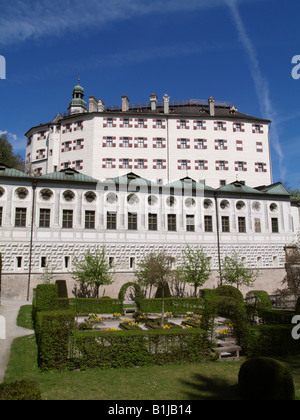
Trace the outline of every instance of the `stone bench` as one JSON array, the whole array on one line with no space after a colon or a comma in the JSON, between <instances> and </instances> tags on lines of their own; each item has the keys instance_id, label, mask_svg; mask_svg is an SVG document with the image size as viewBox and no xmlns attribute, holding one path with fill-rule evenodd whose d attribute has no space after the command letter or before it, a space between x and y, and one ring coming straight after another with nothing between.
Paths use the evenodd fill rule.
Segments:
<instances>
[{"instance_id":1,"label":"stone bench","mask_svg":"<svg viewBox=\"0 0 300 420\"><path fill-rule=\"evenodd\" d=\"M228 357L235 358L240 358L240 352L242 349L240 346L236 345L226 345L221 347L213 348L213 350L217 353L219 353L219 360L223 359L226 357L222 357L222 353L227 353L226 354L233 355Z\"/></svg>"}]
</instances>

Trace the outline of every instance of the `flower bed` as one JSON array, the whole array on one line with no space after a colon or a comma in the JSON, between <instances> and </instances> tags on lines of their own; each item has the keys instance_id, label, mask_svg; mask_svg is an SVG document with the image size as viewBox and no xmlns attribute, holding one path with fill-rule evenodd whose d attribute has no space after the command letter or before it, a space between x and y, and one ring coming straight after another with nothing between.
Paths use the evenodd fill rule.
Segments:
<instances>
[{"instance_id":1,"label":"flower bed","mask_svg":"<svg viewBox=\"0 0 300 420\"><path fill-rule=\"evenodd\" d=\"M136 322L134 322L134 320L125 319L119 324L119 328L123 329L124 330L141 330L140 323Z\"/></svg>"},{"instance_id":2,"label":"flower bed","mask_svg":"<svg viewBox=\"0 0 300 420\"><path fill-rule=\"evenodd\" d=\"M162 328L161 325L161 318L157 318L155 319L149 319L145 324L147 328L152 329L157 329ZM164 329L173 328L182 328L180 325L170 322L166 319L164 321Z\"/></svg>"}]
</instances>

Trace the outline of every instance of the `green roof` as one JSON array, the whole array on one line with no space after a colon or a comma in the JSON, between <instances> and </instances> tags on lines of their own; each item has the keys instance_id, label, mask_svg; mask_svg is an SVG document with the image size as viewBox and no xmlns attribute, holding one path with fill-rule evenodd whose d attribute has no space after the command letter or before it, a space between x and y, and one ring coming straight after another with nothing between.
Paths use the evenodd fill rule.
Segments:
<instances>
[{"instance_id":1,"label":"green roof","mask_svg":"<svg viewBox=\"0 0 300 420\"><path fill-rule=\"evenodd\" d=\"M260 195L263 193L262 192L255 188L248 187L247 185L244 185L238 181L235 181L235 182L220 187L217 191L229 193L239 193L252 194L256 194Z\"/></svg>"},{"instance_id":2,"label":"green roof","mask_svg":"<svg viewBox=\"0 0 300 420\"><path fill-rule=\"evenodd\" d=\"M279 195L290 196L290 194L287 190L283 185L282 183L278 182L277 183L267 186L262 186L257 188L261 191L261 192L272 195Z\"/></svg>"},{"instance_id":3,"label":"green roof","mask_svg":"<svg viewBox=\"0 0 300 420\"><path fill-rule=\"evenodd\" d=\"M23 172L16 169L10 167L2 163L0 163L0 177L9 177L18 178L33 179L33 177Z\"/></svg>"},{"instance_id":4,"label":"green roof","mask_svg":"<svg viewBox=\"0 0 300 420\"><path fill-rule=\"evenodd\" d=\"M86 183L96 183L100 182L96 179L78 172L78 171L69 168L59 172L55 172L48 174L43 175L38 178L38 179L45 180L58 181L62 181Z\"/></svg>"},{"instance_id":5,"label":"green roof","mask_svg":"<svg viewBox=\"0 0 300 420\"><path fill-rule=\"evenodd\" d=\"M186 177L179 180L174 181L164 186L165 187L177 189L189 188L190 185L193 189L204 191L214 191L214 189L204 184L200 183L189 177Z\"/></svg>"}]
</instances>

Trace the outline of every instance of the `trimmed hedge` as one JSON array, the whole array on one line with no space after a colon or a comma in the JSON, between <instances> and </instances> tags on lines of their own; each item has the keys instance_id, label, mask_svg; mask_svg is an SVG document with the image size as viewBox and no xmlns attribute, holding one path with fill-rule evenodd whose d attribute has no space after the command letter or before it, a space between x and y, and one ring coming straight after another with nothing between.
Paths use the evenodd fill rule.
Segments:
<instances>
[{"instance_id":1,"label":"trimmed hedge","mask_svg":"<svg viewBox=\"0 0 300 420\"><path fill-rule=\"evenodd\" d=\"M165 312L171 312L175 313L182 312L186 313L187 312L191 312L202 313L203 308L205 303L204 299L200 298L164 298L164 306ZM139 310L144 313L161 313L162 305L162 298L153 298L151 299L138 299L136 300Z\"/></svg>"},{"instance_id":2,"label":"trimmed hedge","mask_svg":"<svg viewBox=\"0 0 300 420\"><path fill-rule=\"evenodd\" d=\"M58 297L58 288L57 284L41 284L36 287L35 292L35 308L36 312L57 310L58 309L58 305L57 301Z\"/></svg>"},{"instance_id":3,"label":"trimmed hedge","mask_svg":"<svg viewBox=\"0 0 300 420\"><path fill-rule=\"evenodd\" d=\"M21 381L17 381L10 383L4 383L0 384L0 401L9 400L20 400L25 401L38 400L42 400L40 391L37 383L33 381L23 380L19 380Z\"/></svg>"},{"instance_id":4,"label":"trimmed hedge","mask_svg":"<svg viewBox=\"0 0 300 420\"><path fill-rule=\"evenodd\" d=\"M36 336L38 347L38 362L39 366L42 370L55 369L63 369L65 366L65 359L68 359L69 355L70 338L74 330L75 326L74 313L69 311L51 311L49 312L38 312L36 322Z\"/></svg>"},{"instance_id":5,"label":"trimmed hedge","mask_svg":"<svg viewBox=\"0 0 300 420\"><path fill-rule=\"evenodd\" d=\"M243 295L236 287L229 285L221 285L215 289L215 296L224 296L235 299L242 303L244 303L244 299Z\"/></svg>"},{"instance_id":6,"label":"trimmed hedge","mask_svg":"<svg viewBox=\"0 0 300 420\"><path fill-rule=\"evenodd\" d=\"M281 400L295 400L295 389L292 376L288 368L282 363L276 360L269 358L259 357L245 361L240 369L239 376L239 383L241 399L250 401L259 400L272 400L276 401Z\"/></svg>"},{"instance_id":7,"label":"trimmed hedge","mask_svg":"<svg viewBox=\"0 0 300 420\"><path fill-rule=\"evenodd\" d=\"M145 330L106 332L75 333L73 337L72 353L71 358L68 363L72 363L73 368L110 368L131 367L151 365L163 365L169 363L180 363L187 362L192 363L211 359L210 345L207 336L207 332L196 330L182 330L178 329L164 330L159 329L146 331Z\"/></svg>"},{"instance_id":8,"label":"trimmed hedge","mask_svg":"<svg viewBox=\"0 0 300 420\"><path fill-rule=\"evenodd\" d=\"M248 357L267 356L283 356L300 353L300 340L293 340L291 333L292 329L292 325L260 325L262 326L249 327L246 342L246 354Z\"/></svg>"},{"instance_id":9,"label":"trimmed hedge","mask_svg":"<svg viewBox=\"0 0 300 420\"><path fill-rule=\"evenodd\" d=\"M105 298L105 299L99 298L101 299L83 298L69 298L67 299L58 299L58 305L59 309L67 309L71 311L76 314L87 314L91 313L106 314L118 312L119 313L123 313L123 302L118 299L109 299Z\"/></svg>"}]
</instances>

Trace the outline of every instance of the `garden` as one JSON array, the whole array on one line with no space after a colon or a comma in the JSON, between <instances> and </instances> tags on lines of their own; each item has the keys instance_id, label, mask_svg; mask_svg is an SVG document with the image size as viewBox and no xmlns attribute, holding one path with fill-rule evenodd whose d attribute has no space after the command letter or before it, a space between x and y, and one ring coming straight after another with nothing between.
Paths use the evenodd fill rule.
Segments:
<instances>
[{"instance_id":1,"label":"garden","mask_svg":"<svg viewBox=\"0 0 300 420\"><path fill-rule=\"evenodd\" d=\"M167 283L162 280L154 297L147 297L140 276L139 281L124 284L119 291L118 298L102 297L68 297L64 282L38 285L35 291L32 307L32 316L35 333L37 368L41 374L68 375L73 376L80 372L99 373L105 377L107 370L113 375L112 371L133 373L132 369L140 369L146 372L153 372L168 371L168 376L174 367L188 371L188 366L207 366L211 371L211 378L222 364L221 371L228 373L229 365L238 378L239 386L238 399L294 399L297 394L289 370L279 360L283 359L296 360L300 353L300 342L292 337L292 319L299 312L300 304L293 310L283 310L273 309L271 298L266 292L253 290L244 297L237 287L230 285L221 285L215 289L195 288L194 296L184 297L171 297L168 292ZM264 376L266 380L258 381L252 376L255 372ZM157 269L159 265L156 260L154 280L160 275ZM129 291L132 300L125 301ZM151 265L147 263L147 271Z\"/></svg>"}]
</instances>

